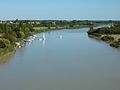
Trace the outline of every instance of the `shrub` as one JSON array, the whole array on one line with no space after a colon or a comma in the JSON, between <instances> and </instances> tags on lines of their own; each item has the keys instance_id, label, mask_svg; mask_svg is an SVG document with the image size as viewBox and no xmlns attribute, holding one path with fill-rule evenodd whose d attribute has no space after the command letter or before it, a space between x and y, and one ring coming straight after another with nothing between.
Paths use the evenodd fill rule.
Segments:
<instances>
[{"instance_id":1,"label":"shrub","mask_svg":"<svg viewBox=\"0 0 120 90\"><path fill-rule=\"evenodd\" d=\"M116 41L112 43L109 45L116 48L119 48L120 46L120 42Z\"/></svg>"},{"instance_id":2,"label":"shrub","mask_svg":"<svg viewBox=\"0 0 120 90\"><path fill-rule=\"evenodd\" d=\"M24 32L21 31L17 33L17 37L21 39L23 39L25 36Z\"/></svg>"},{"instance_id":3,"label":"shrub","mask_svg":"<svg viewBox=\"0 0 120 90\"><path fill-rule=\"evenodd\" d=\"M101 39L101 40L106 41L113 41L115 39L113 37L109 36L103 36Z\"/></svg>"},{"instance_id":4,"label":"shrub","mask_svg":"<svg viewBox=\"0 0 120 90\"><path fill-rule=\"evenodd\" d=\"M9 40L4 38L0 38L0 48L9 48L11 45Z\"/></svg>"},{"instance_id":5,"label":"shrub","mask_svg":"<svg viewBox=\"0 0 120 90\"><path fill-rule=\"evenodd\" d=\"M111 28L107 27L103 27L101 28L90 30L89 29L88 34L98 33L99 34L120 34L120 27L109 27Z\"/></svg>"},{"instance_id":6,"label":"shrub","mask_svg":"<svg viewBox=\"0 0 120 90\"><path fill-rule=\"evenodd\" d=\"M4 38L9 40L11 44L15 44L15 43L17 39L15 36L8 34L5 36L6 37Z\"/></svg>"}]
</instances>

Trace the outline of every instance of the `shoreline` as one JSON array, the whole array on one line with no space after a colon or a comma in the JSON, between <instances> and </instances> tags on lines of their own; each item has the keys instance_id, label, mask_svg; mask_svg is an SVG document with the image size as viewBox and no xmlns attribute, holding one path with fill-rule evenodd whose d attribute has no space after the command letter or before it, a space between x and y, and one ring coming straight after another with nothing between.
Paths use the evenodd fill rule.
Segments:
<instances>
[{"instance_id":1,"label":"shoreline","mask_svg":"<svg viewBox=\"0 0 120 90\"><path fill-rule=\"evenodd\" d=\"M3 64L7 62L9 58L10 59L13 55L14 56L16 52L16 50L14 50L12 51L7 53L0 57L0 64Z\"/></svg>"},{"instance_id":2,"label":"shoreline","mask_svg":"<svg viewBox=\"0 0 120 90\"><path fill-rule=\"evenodd\" d=\"M88 34L89 37L95 39L100 40L107 43L108 45L109 43L109 46L120 49L119 41L120 35L120 34L116 35L117 34Z\"/></svg>"},{"instance_id":3,"label":"shoreline","mask_svg":"<svg viewBox=\"0 0 120 90\"><path fill-rule=\"evenodd\" d=\"M14 55L16 51L17 45L14 50L10 52L6 53L2 56L0 56L0 64L7 62L7 58L8 59ZM45 29L41 30L39 29L36 31L35 31L33 35L38 34L45 32L57 30L70 29L75 29L88 28L88 26L84 26L86 27L73 28L64 28L64 27L56 29L55 28L53 29ZM22 40L18 42L20 42L20 43L24 40ZM24 43L26 43L25 41ZM28 37L29 37L29 36L28 35Z\"/></svg>"}]
</instances>

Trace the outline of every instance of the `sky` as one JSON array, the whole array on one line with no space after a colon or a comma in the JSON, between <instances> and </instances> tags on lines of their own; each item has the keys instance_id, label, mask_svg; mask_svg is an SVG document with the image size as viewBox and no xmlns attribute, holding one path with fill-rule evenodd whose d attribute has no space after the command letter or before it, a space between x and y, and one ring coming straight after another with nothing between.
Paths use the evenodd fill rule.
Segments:
<instances>
[{"instance_id":1,"label":"sky","mask_svg":"<svg viewBox=\"0 0 120 90\"><path fill-rule=\"evenodd\" d=\"M34 19L39 20L37 19L44 20L120 20L120 0L0 0L0 20L10 20L19 19L23 20L32 19L32 20Z\"/></svg>"}]
</instances>

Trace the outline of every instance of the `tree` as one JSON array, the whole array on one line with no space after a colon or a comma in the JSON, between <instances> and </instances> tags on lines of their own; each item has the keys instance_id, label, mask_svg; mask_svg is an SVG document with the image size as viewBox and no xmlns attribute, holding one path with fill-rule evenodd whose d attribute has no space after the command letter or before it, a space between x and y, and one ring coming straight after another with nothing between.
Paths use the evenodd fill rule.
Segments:
<instances>
[{"instance_id":1,"label":"tree","mask_svg":"<svg viewBox=\"0 0 120 90\"><path fill-rule=\"evenodd\" d=\"M0 38L0 48L9 48L11 46L10 41L4 38Z\"/></svg>"},{"instance_id":2,"label":"tree","mask_svg":"<svg viewBox=\"0 0 120 90\"><path fill-rule=\"evenodd\" d=\"M90 30L93 30L94 28L94 26L93 25L89 25Z\"/></svg>"},{"instance_id":3,"label":"tree","mask_svg":"<svg viewBox=\"0 0 120 90\"><path fill-rule=\"evenodd\" d=\"M14 45L17 40L17 38L11 34L6 34L5 39L8 39L10 42L10 44Z\"/></svg>"},{"instance_id":4,"label":"tree","mask_svg":"<svg viewBox=\"0 0 120 90\"><path fill-rule=\"evenodd\" d=\"M25 36L24 32L21 31L17 33L18 38L23 39Z\"/></svg>"}]
</instances>

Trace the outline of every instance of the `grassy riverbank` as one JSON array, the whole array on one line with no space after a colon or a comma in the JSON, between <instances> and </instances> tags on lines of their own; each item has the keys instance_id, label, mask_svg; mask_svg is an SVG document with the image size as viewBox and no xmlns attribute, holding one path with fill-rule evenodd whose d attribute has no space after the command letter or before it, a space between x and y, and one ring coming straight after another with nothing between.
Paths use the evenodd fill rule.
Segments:
<instances>
[{"instance_id":1,"label":"grassy riverbank","mask_svg":"<svg viewBox=\"0 0 120 90\"><path fill-rule=\"evenodd\" d=\"M120 48L120 25L118 24L110 27L104 27L96 29L92 29L88 31L88 33L89 37L101 40L105 42L109 43L109 44L111 47Z\"/></svg>"},{"instance_id":2,"label":"grassy riverbank","mask_svg":"<svg viewBox=\"0 0 120 90\"><path fill-rule=\"evenodd\" d=\"M3 64L7 62L9 58L13 56L15 54L16 50L13 48L9 48L1 50L0 51L0 64Z\"/></svg>"}]
</instances>

